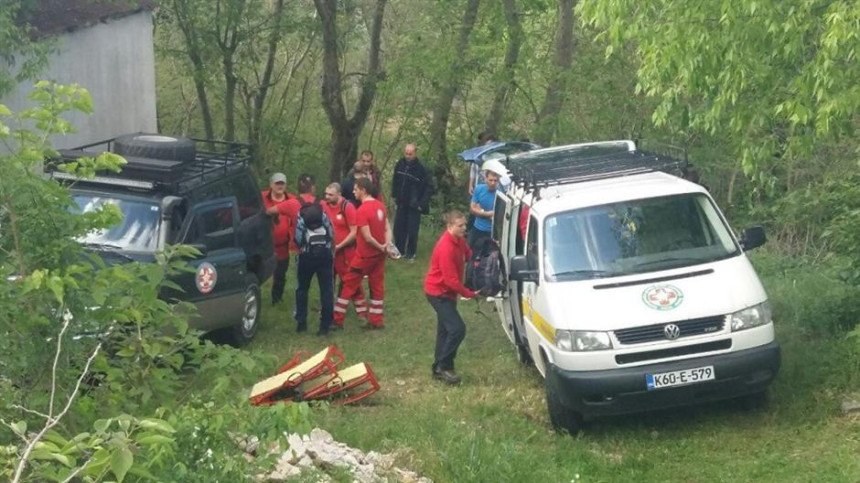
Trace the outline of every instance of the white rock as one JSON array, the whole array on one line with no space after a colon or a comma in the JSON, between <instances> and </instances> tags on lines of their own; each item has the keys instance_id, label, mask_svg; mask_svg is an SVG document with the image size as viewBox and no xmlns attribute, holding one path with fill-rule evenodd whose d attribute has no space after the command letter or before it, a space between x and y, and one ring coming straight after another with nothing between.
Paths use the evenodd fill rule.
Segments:
<instances>
[{"instance_id":1,"label":"white rock","mask_svg":"<svg viewBox=\"0 0 860 483\"><path fill-rule=\"evenodd\" d=\"M318 428L311 429L310 436L309 435L310 440L315 442L330 443L334 442L334 439L332 435L326 431Z\"/></svg>"},{"instance_id":2,"label":"white rock","mask_svg":"<svg viewBox=\"0 0 860 483\"><path fill-rule=\"evenodd\" d=\"M848 414L853 413L860 412L860 401L849 399L845 399L842 404L841 407L843 414Z\"/></svg>"},{"instance_id":3,"label":"white rock","mask_svg":"<svg viewBox=\"0 0 860 483\"><path fill-rule=\"evenodd\" d=\"M307 468L313 466L313 461L309 456L305 455L303 455L299 460L296 465L297 466L301 468Z\"/></svg>"}]
</instances>

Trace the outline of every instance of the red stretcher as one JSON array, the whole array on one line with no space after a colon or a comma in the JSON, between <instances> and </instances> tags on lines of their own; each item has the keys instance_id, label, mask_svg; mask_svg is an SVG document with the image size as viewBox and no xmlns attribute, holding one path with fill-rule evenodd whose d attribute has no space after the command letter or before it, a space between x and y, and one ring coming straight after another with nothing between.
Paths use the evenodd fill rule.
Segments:
<instances>
[{"instance_id":1,"label":"red stretcher","mask_svg":"<svg viewBox=\"0 0 860 483\"><path fill-rule=\"evenodd\" d=\"M330 346L311 357L306 351L298 351L292 359L281 367L276 375L258 382L251 390L250 400L253 405L268 405L280 402L301 401L323 399L331 399L333 405L345 405L361 400L378 391L380 387L375 375L368 363L359 363L338 371L337 367L344 362L344 355L334 346Z\"/></svg>"}]
</instances>

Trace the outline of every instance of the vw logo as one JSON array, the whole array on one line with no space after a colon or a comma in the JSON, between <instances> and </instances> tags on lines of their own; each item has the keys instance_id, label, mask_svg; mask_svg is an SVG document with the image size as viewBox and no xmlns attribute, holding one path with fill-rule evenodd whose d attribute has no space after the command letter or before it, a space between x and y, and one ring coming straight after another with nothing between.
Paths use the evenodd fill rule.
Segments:
<instances>
[{"instance_id":1,"label":"vw logo","mask_svg":"<svg viewBox=\"0 0 860 483\"><path fill-rule=\"evenodd\" d=\"M680 329L677 325L673 324L669 324L664 327L663 331L665 336L669 340L673 340L677 339L680 335Z\"/></svg>"}]
</instances>

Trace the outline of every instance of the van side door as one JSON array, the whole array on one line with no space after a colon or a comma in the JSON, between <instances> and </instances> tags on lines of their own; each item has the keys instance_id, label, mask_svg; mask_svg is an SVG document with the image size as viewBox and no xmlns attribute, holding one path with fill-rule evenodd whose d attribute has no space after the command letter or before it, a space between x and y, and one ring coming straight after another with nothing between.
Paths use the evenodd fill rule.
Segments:
<instances>
[{"instance_id":1,"label":"van side door","mask_svg":"<svg viewBox=\"0 0 860 483\"><path fill-rule=\"evenodd\" d=\"M511 221L512 200L504 193L497 189L494 207L494 213L492 227L492 236L500 248L501 260L507 265L510 258L509 251L510 247ZM495 299L496 309L500 317L502 326L511 341L515 343L514 334L514 317L511 306L511 287L513 284L511 280L505 280L507 287L501 297Z\"/></svg>"},{"instance_id":2,"label":"van side door","mask_svg":"<svg viewBox=\"0 0 860 483\"><path fill-rule=\"evenodd\" d=\"M188 262L194 272L181 274L179 283L185 292L183 299L196 305L198 310L198 316L190 319L190 325L195 328L206 331L229 326L235 324L242 317L245 271L246 273L246 255L238 243L238 226L240 221L236 197L228 197L205 202L193 206L187 219L182 236L182 243L199 247L204 254Z\"/></svg>"}]
</instances>

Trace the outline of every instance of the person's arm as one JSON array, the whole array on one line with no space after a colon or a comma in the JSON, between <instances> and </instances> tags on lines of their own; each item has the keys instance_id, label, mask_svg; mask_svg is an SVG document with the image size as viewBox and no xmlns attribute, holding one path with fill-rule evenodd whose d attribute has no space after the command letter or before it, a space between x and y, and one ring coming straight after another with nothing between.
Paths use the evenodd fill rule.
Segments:
<instances>
[{"instance_id":1,"label":"person's arm","mask_svg":"<svg viewBox=\"0 0 860 483\"><path fill-rule=\"evenodd\" d=\"M466 298L474 298L478 293L469 289L462 284L461 275L458 270L454 258L458 254L449 252L440 257L439 262L439 266L442 273L443 282L448 289L454 291L462 296Z\"/></svg>"},{"instance_id":2,"label":"person's arm","mask_svg":"<svg viewBox=\"0 0 860 483\"><path fill-rule=\"evenodd\" d=\"M386 217L386 234L385 232L386 245L391 245L393 242L393 231L390 223L388 219Z\"/></svg>"},{"instance_id":3,"label":"person's arm","mask_svg":"<svg viewBox=\"0 0 860 483\"><path fill-rule=\"evenodd\" d=\"M345 247L349 246L356 241L357 230L356 226L353 225L349 227L350 232L347 237L346 237L340 243L335 246L335 251L338 251Z\"/></svg>"},{"instance_id":4,"label":"person's arm","mask_svg":"<svg viewBox=\"0 0 860 483\"><path fill-rule=\"evenodd\" d=\"M470 205L470 213L477 217L486 218L492 218L494 212L485 210L480 206L479 201L479 197L481 193L480 190L474 193Z\"/></svg>"},{"instance_id":5,"label":"person's arm","mask_svg":"<svg viewBox=\"0 0 860 483\"><path fill-rule=\"evenodd\" d=\"M380 244L372 235L369 225L364 225L359 227L361 235L367 243L383 253L386 249L386 245Z\"/></svg>"},{"instance_id":6,"label":"person's arm","mask_svg":"<svg viewBox=\"0 0 860 483\"><path fill-rule=\"evenodd\" d=\"M304 222L300 216L297 220L294 234L295 238L294 239L297 246L301 247L303 240L305 229Z\"/></svg>"}]
</instances>

